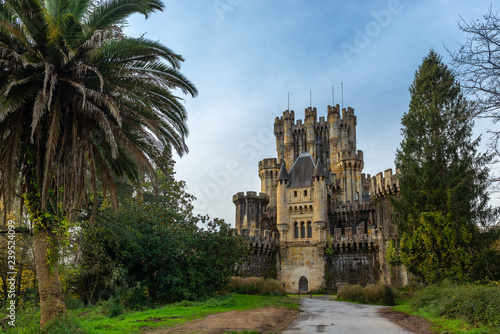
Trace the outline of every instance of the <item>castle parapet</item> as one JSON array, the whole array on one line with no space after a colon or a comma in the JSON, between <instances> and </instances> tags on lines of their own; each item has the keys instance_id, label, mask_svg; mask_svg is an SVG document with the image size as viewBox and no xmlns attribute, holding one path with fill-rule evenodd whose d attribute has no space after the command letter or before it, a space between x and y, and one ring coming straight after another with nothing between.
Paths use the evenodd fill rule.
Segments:
<instances>
[{"instance_id":1,"label":"castle parapet","mask_svg":"<svg viewBox=\"0 0 500 334\"><path fill-rule=\"evenodd\" d=\"M328 105L327 109L329 117L331 114L334 118L339 119L340 117L340 108L339 104L334 105L336 106L332 106Z\"/></svg>"},{"instance_id":2,"label":"castle parapet","mask_svg":"<svg viewBox=\"0 0 500 334\"><path fill-rule=\"evenodd\" d=\"M269 236L244 235L243 236L247 243L253 253L260 254L268 254L275 251L279 248L279 241L277 237Z\"/></svg>"},{"instance_id":3,"label":"castle parapet","mask_svg":"<svg viewBox=\"0 0 500 334\"><path fill-rule=\"evenodd\" d=\"M376 176L372 177L370 187L370 194L373 199L377 199L396 194L399 192L399 182L396 174L392 174L392 169L388 169L383 172L385 173L379 172Z\"/></svg>"},{"instance_id":4,"label":"castle parapet","mask_svg":"<svg viewBox=\"0 0 500 334\"><path fill-rule=\"evenodd\" d=\"M366 202L362 202L364 203L344 204L337 204L333 205L333 211L340 214L343 213L352 213L362 211L367 211L371 210L371 208L370 203Z\"/></svg>"},{"instance_id":5,"label":"castle parapet","mask_svg":"<svg viewBox=\"0 0 500 334\"><path fill-rule=\"evenodd\" d=\"M268 158L260 161L258 164L259 171L261 171L265 169L278 169L279 171L280 166L278 163L276 158Z\"/></svg>"},{"instance_id":6,"label":"castle parapet","mask_svg":"<svg viewBox=\"0 0 500 334\"><path fill-rule=\"evenodd\" d=\"M254 199L258 200L267 201L269 200L268 196L264 193L258 193L254 191L249 191L245 194L244 192L239 192L234 195L233 196L233 204L236 201L243 199Z\"/></svg>"},{"instance_id":7,"label":"castle parapet","mask_svg":"<svg viewBox=\"0 0 500 334\"><path fill-rule=\"evenodd\" d=\"M363 152L360 150L355 151L349 150L341 150L340 153L340 161L350 160L354 160L363 161Z\"/></svg>"}]
</instances>

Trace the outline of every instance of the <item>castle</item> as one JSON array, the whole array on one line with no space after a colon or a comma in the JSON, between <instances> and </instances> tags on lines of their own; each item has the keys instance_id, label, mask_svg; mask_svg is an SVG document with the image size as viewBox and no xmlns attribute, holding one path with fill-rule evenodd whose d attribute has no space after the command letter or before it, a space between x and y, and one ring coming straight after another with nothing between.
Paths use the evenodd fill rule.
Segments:
<instances>
[{"instance_id":1,"label":"castle","mask_svg":"<svg viewBox=\"0 0 500 334\"><path fill-rule=\"evenodd\" d=\"M235 226L239 234L246 238L252 250L252 255L242 268L243 276L264 276L277 278L288 292L318 290L322 288L335 290L342 284L360 284L375 283L380 280L393 285L404 285L408 279L404 268L391 266L386 261L386 247L389 240L397 243L397 231L391 220L391 207L388 195L397 195L399 185L396 177L390 169L373 177L362 172L364 166L363 153L356 147L356 130L357 120L352 108L342 109L337 105L327 107L327 117L318 118L316 108L305 108L305 119L296 121L294 111L285 110L282 117L276 117L274 127L277 157L259 161L259 176L261 180L261 192L238 193L232 197L236 208Z\"/></svg>"}]
</instances>

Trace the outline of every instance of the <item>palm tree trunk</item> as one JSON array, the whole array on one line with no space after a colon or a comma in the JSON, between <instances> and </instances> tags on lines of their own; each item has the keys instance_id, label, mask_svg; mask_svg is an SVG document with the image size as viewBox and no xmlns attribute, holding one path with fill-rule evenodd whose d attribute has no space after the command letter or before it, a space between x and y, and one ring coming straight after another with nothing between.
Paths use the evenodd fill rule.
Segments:
<instances>
[{"instance_id":1,"label":"palm tree trunk","mask_svg":"<svg viewBox=\"0 0 500 334\"><path fill-rule=\"evenodd\" d=\"M35 230L34 235L34 244L35 262L40 300L41 320L41 328L50 320L58 316L66 314L66 307L62 291L58 270L58 261L47 261L47 254L54 251L58 252L57 248L51 245L51 233L45 229L40 228Z\"/></svg>"}]
</instances>

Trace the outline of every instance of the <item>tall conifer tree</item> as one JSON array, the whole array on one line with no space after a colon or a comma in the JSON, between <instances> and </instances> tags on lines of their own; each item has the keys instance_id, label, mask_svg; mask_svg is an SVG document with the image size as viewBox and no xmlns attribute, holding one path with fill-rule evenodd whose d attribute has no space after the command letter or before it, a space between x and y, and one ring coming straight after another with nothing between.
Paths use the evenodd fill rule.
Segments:
<instances>
[{"instance_id":1,"label":"tall conifer tree","mask_svg":"<svg viewBox=\"0 0 500 334\"><path fill-rule=\"evenodd\" d=\"M487 184L488 168L486 167L489 157L477 151L479 139L473 140L472 135L474 105L464 97L453 74L442 61L440 56L431 49L417 71L410 89L411 99L408 112L403 116L402 123L403 140L396 156L396 166L399 170L400 198L394 202L394 206L400 239L401 259L410 272L418 275L426 282L434 282L446 278L464 281L474 278L481 253L481 247L479 226L486 223L488 216L488 205Z\"/></svg>"}]
</instances>

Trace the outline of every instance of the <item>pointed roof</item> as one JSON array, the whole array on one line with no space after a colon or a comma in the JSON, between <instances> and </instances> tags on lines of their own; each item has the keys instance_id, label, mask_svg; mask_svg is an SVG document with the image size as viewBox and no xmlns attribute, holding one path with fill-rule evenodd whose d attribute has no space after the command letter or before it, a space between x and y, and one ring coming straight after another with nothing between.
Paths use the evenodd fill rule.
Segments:
<instances>
[{"instance_id":1,"label":"pointed roof","mask_svg":"<svg viewBox=\"0 0 500 334\"><path fill-rule=\"evenodd\" d=\"M318 158L316 166L314 170L313 177L322 176L326 176L325 172L320 159Z\"/></svg>"},{"instance_id":2,"label":"pointed roof","mask_svg":"<svg viewBox=\"0 0 500 334\"><path fill-rule=\"evenodd\" d=\"M283 180L289 180L289 176L286 170L285 164L286 163L282 162L280 172L278 177L278 181Z\"/></svg>"},{"instance_id":3,"label":"pointed roof","mask_svg":"<svg viewBox=\"0 0 500 334\"><path fill-rule=\"evenodd\" d=\"M290 187L306 187L312 185L312 178L315 167L313 159L310 153L306 152L302 152L299 156L294 163L290 171L289 178L290 176Z\"/></svg>"}]
</instances>

